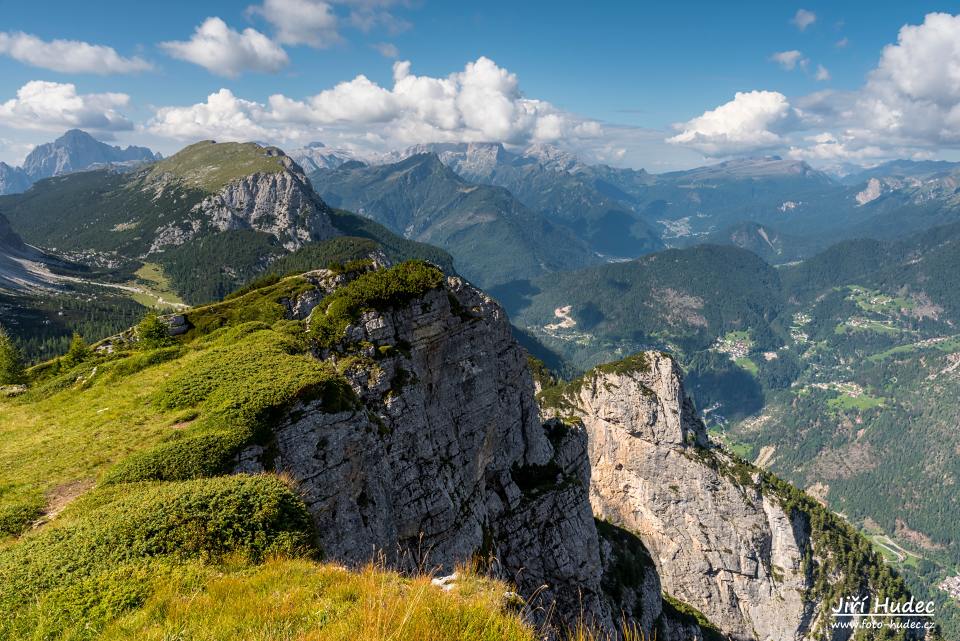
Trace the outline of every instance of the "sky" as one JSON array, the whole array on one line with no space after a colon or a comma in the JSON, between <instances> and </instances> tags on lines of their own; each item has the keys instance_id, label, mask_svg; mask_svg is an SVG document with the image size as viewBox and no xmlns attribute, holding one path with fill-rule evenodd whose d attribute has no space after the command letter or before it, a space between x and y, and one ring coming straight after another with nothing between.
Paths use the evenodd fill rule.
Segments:
<instances>
[{"instance_id":1,"label":"sky","mask_svg":"<svg viewBox=\"0 0 960 641\"><path fill-rule=\"evenodd\" d=\"M140 144L167 154L200 139L255 140L290 149L315 141L361 153L401 149L414 143L496 141L520 147L544 142L567 148L586 160L663 172L737 157L777 154L838 171L894 158L960 158L960 2L682 2L441 2L437 0L304 0L121 2L29 2L0 0L0 161L18 165L32 148L76 126L114 144Z\"/></svg>"}]
</instances>

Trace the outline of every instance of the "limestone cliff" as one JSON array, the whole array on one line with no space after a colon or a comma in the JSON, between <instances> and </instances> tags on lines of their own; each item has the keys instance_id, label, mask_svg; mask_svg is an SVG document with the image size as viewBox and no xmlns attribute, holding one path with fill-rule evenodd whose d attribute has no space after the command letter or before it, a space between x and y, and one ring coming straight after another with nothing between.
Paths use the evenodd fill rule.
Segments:
<instances>
[{"instance_id":1,"label":"limestone cliff","mask_svg":"<svg viewBox=\"0 0 960 641\"><path fill-rule=\"evenodd\" d=\"M501 575L515 582L522 596L537 595L529 610L540 618L553 611L554 619L573 624L580 617L610 627L611 618L602 594L600 548L588 498L589 472L584 429L540 421L525 354L513 339L503 310L487 296L457 278L450 278L410 304L384 311L370 311L347 329L346 340L316 355L337 362L361 402L360 408L335 414L324 413L319 400L298 405L273 427L274 441L267 447L254 446L241 453L238 471L275 470L288 474L298 483L316 524L322 549L330 558L358 564L382 554L391 564L450 572L477 555L490 560ZM289 306L302 317L319 298L313 293L307 306L298 301Z\"/></svg>"},{"instance_id":2,"label":"limestone cliff","mask_svg":"<svg viewBox=\"0 0 960 641\"><path fill-rule=\"evenodd\" d=\"M282 472L296 484L316 525L317 545L327 557L352 566L380 558L393 567L453 574L459 565L480 558L496 573L516 584L531 619L563 627L583 621L612 633L622 622L662 641L729 637L740 641L829 638L827 608L844 596L906 593L865 541L845 523L794 488L714 447L684 390L678 365L667 355L651 351L597 369L568 385L549 381L537 391L526 355L513 338L506 315L496 302L462 280L420 263L409 264L365 273L320 270L276 284L279 307L303 351L332 365L351 398L305 396L272 412L267 431L229 455L233 472ZM187 335L212 320L238 316L239 310L210 307L176 317L170 333ZM260 304L271 296L258 290L247 295ZM243 305L243 297L220 305Z\"/></svg>"},{"instance_id":3,"label":"limestone cliff","mask_svg":"<svg viewBox=\"0 0 960 641\"><path fill-rule=\"evenodd\" d=\"M615 364L598 367L573 383L545 388L540 394L546 415L563 416L568 423L584 425L588 435L591 478L590 499L596 516L638 536L651 555L665 595L698 609L712 624L734 639L784 640L828 637L826 609L838 597L903 588L864 541L846 524L785 483L761 472L710 444L705 429L683 389L679 368L669 355L647 351ZM867 577L878 567L882 579L875 581Z\"/></svg>"}]
</instances>

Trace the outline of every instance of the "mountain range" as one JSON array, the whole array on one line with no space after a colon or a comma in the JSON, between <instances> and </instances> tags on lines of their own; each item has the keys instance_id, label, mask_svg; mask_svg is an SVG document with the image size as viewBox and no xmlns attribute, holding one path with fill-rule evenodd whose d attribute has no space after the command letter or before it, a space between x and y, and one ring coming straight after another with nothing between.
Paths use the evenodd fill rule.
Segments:
<instances>
[{"instance_id":1,"label":"mountain range","mask_svg":"<svg viewBox=\"0 0 960 641\"><path fill-rule=\"evenodd\" d=\"M577 268L600 260L581 239L570 230L526 207L504 188L470 183L443 164L435 154L426 153L412 156L398 163L372 166L351 162L332 170L314 172L309 178L325 202L372 218L402 236L442 247L456 257L458 269L476 283L487 286L535 276L546 272Z\"/></svg>"},{"instance_id":2,"label":"mountain range","mask_svg":"<svg viewBox=\"0 0 960 641\"><path fill-rule=\"evenodd\" d=\"M451 414L464 393L515 427L541 413L553 455L502 453L501 491L540 497L551 510L599 517L593 535L583 519L562 525L591 557L573 563L588 575L547 563L532 580L571 581L605 622L612 603L631 611L642 630L669 638L687 625L741 639L816 637L823 607L841 594L825 586L824 567L843 589L864 589L873 580L896 592L907 589L877 568L892 566L914 594L937 601L938 620L949 633L960 630L960 609L936 585L960 569L960 543L951 527L960 513L954 494L917 491L958 478L955 398L960 391L960 291L951 277L960 266L955 164L896 161L838 180L801 162L773 157L741 159L667 175L589 164L548 145L517 150L497 144L433 144L369 158L315 144L289 154L268 145L203 141L163 159L123 169L101 167L44 178L22 193L0 197L0 304L4 324L35 361L63 353L74 329L93 339L117 334L103 348L130 355L130 326L150 308L166 311L177 349L223 351L243 343L244 332L311 332L309 349L296 340L279 351L325 362L362 397L363 433L393 434L400 414L429 396L439 404L403 414L412 426ZM325 520L334 533L364 527L371 542L393 544L397 515L380 508L399 500L387 486L366 484L342 505L353 525ZM296 469L297 447L328 448L294 412L292 450L275 460L276 441L242 441L251 449L231 463L252 471ZM509 334L547 365L533 363L538 406L507 391L528 385ZM646 587L616 585L600 566L628 554ZM451 561L476 542L472 525L446 539L441 526L434 533ZM854 554L845 577L812 541L818 533ZM518 525L496 506L478 528L499 527L499 545L514 551L520 543L503 532ZM462 428L477 417L458 414L460 443L433 443L442 462L480 436ZM637 421L644 392L673 411ZM587 468L594 479L588 508L572 489ZM411 297L402 294L436 269L446 279ZM33 370L33 385L61 389L47 377L63 360ZM533 427L520 436L498 427L500 441L541 442ZM759 594L775 594L780 617L772 617ZM615 489L624 485L653 492L628 499ZM749 520L755 539L723 524ZM326 514L321 490L314 487L313 515ZM472 492L461 478L437 493ZM507 564L544 563L545 553L532 560L518 553ZM446 378L469 382L446 398ZM569 430L587 432L585 445L566 440ZM344 543L340 558L360 561L357 551ZM493 349L506 361L477 365ZM423 522L426 517L414 509L399 522ZM480 391L481 381L498 380L496 393ZM440 374L417 361L447 363ZM679 528L694 513L701 528ZM634 600L647 589L663 597ZM402 438L386 449L405 452ZM642 369L630 355L644 351ZM432 340L451 344L433 353ZM657 423L681 415L679 425Z\"/></svg>"}]
</instances>

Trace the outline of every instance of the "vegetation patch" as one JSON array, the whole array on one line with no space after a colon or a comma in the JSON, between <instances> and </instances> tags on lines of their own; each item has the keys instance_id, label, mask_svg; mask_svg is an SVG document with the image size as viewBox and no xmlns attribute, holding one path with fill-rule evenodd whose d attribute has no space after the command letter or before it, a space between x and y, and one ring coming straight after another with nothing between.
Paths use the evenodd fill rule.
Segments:
<instances>
[{"instance_id":1,"label":"vegetation patch","mask_svg":"<svg viewBox=\"0 0 960 641\"><path fill-rule=\"evenodd\" d=\"M123 490L101 497L103 503L78 510L62 526L40 531L0 551L0 608L6 615L0 623L0 635L4 638L92 638L104 621L142 603L155 581L162 578L165 568L191 559L212 563L235 554L246 562L257 562L273 554L297 554L309 547L311 539L311 522L304 503L278 478L234 476L196 482L127 486Z\"/></svg>"},{"instance_id":2,"label":"vegetation patch","mask_svg":"<svg viewBox=\"0 0 960 641\"><path fill-rule=\"evenodd\" d=\"M720 629L710 622L704 614L694 607L663 592L663 614L674 621L678 621L687 626L698 625L703 634L704 641L727 641L727 637L722 633Z\"/></svg>"},{"instance_id":3,"label":"vegetation patch","mask_svg":"<svg viewBox=\"0 0 960 641\"><path fill-rule=\"evenodd\" d=\"M201 190L211 193L217 192L235 179L258 173L278 173L284 169L278 150L253 143L216 143L212 141L203 141L188 146L173 156L155 163L150 170L149 177L158 178L165 174L172 174L182 179L187 187Z\"/></svg>"},{"instance_id":4,"label":"vegetation patch","mask_svg":"<svg viewBox=\"0 0 960 641\"><path fill-rule=\"evenodd\" d=\"M299 353L300 348L293 340L253 322L248 334L244 325L225 331L207 348L183 362L175 375L169 378L152 396L152 401L160 410L169 411L196 408L200 416L188 429L153 449L135 454L118 465L106 478L111 482L126 482L151 479L178 480L214 475L228 470L233 458L245 444L268 440L270 425L297 401L322 400L324 409L332 413L356 407L356 400L350 387L331 365Z\"/></svg>"},{"instance_id":5,"label":"vegetation patch","mask_svg":"<svg viewBox=\"0 0 960 641\"><path fill-rule=\"evenodd\" d=\"M294 299L298 296L312 289L313 285L301 277L289 277L221 302L193 309L186 314L187 321L192 326L186 336L188 340L226 326L255 321L271 324L286 317L287 309L283 303Z\"/></svg>"},{"instance_id":6,"label":"vegetation patch","mask_svg":"<svg viewBox=\"0 0 960 641\"><path fill-rule=\"evenodd\" d=\"M444 281L444 273L437 268L421 261L407 261L397 266L364 274L327 296L313 311L310 320L310 334L321 347L330 347L342 340L348 325L357 321L365 311L381 311L407 303L442 285Z\"/></svg>"},{"instance_id":7,"label":"vegetation patch","mask_svg":"<svg viewBox=\"0 0 960 641\"><path fill-rule=\"evenodd\" d=\"M142 606L109 626L101 637L105 641L136 638L145 641L169 641L173 639L202 639L206 641L235 641L242 638L263 641L287 641L300 638L315 641L444 641L532 641L539 638L534 629L512 612L503 596L511 587L460 569L453 590L443 591L432 585L430 576L406 577L371 565L355 572L336 565L319 564L300 559L275 559L252 568L191 580L191 576L174 575L169 583L157 590Z\"/></svg>"}]
</instances>

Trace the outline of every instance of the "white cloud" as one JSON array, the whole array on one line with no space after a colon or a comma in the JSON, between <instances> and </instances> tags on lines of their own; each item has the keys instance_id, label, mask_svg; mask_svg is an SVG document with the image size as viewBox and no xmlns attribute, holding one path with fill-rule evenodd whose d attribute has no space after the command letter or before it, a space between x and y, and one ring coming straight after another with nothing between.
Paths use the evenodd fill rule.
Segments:
<instances>
[{"instance_id":1,"label":"white cloud","mask_svg":"<svg viewBox=\"0 0 960 641\"><path fill-rule=\"evenodd\" d=\"M149 62L139 57L126 58L121 56L111 47L91 44L82 41L62 40L45 41L33 35L20 32L0 32L0 53L28 65L54 71L66 73L89 73L103 75L133 73L149 70L153 67Z\"/></svg>"},{"instance_id":2,"label":"white cloud","mask_svg":"<svg viewBox=\"0 0 960 641\"><path fill-rule=\"evenodd\" d=\"M814 12L804 9L798 9L792 21L793 24L801 31L805 31L810 26L816 22L817 18L816 14Z\"/></svg>"},{"instance_id":3,"label":"white cloud","mask_svg":"<svg viewBox=\"0 0 960 641\"><path fill-rule=\"evenodd\" d=\"M835 47L840 48L846 48L849 44L849 40L847 37L843 37L835 43Z\"/></svg>"},{"instance_id":4,"label":"white cloud","mask_svg":"<svg viewBox=\"0 0 960 641\"><path fill-rule=\"evenodd\" d=\"M117 110L129 104L129 95L119 93L78 94L74 84L39 81L29 81L18 90L16 97L0 104L0 124L13 128L49 130L58 130L75 127L98 131L130 130L134 125Z\"/></svg>"},{"instance_id":5,"label":"white cloud","mask_svg":"<svg viewBox=\"0 0 960 641\"><path fill-rule=\"evenodd\" d=\"M780 145L783 141L776 129L786 125L792 116L790 104L784 94L768 91L736 92L734 99L687 122L674 126L681 132L666 141L670 143L690 147L711 156L721 156L755 151Z\"/></svg>"},{"instance_id":6,"label":"white cloud","mask_svg":"<svg viewBox=\"0 0 960 641\"><path fill-rule=\"evenodd\" d=\"M790 50L775 53L771 56L771 60L780 65L783 69L791 71L795 69L799 65L806 68L808 61L799 50Z\"/></svg>"},{"instance_id":7,"label":"white cloud","mask_svg":"<svg viewBox=\"0 0 960 641\"><path fill-rule=\"evenodd\" d=\"M149 130L156 135L183 140L215 139L226 140L250 140L271 137L271 131L257 123L266 117L265 109L257 103L240 99L227 89L221 89L217 92L209 95L206 102L193 105L189 107L165 107L158 110L149 124Z\"/></svg>"},{"instance_id":8,"label":"white cloud","mask_svg":"<svg viewBox=\"0 0 960 641\"><path fill-rule=\"evenodd\" d=\"M272 95L265 104L240 99L224 88L209 96L206 102L184 107L163 107L146 125L149 132L166 137L189 141L199 137L240 140L256 139L301 142L323 138L342 144L349 140L387 149L419 142L494 141L521 144L537 142L590 140L599 137L604 133L599 124L562 111L547 102L528 98L521 94L517 77L488 58L482 57L464 66L462 71L443 77L417 76L412 73L410 63L405 61L393 63L393 88L385 88L361 75L305 99L296 99L280 94Z\"/></svg>"},{"instance_id":9,"label":"white cloud","mask_svg":"<svg viewBox=\"0 0 960 641\"><path fill-rule=\"evenodd\" d=\"M840 137L828 132L817 134L803 138L803 146L792 145L787 153L789 157L800 160L828 162L843 161L862 161L884 157L886 151L876 146L860 146L854 138L849 136Z\"/></svg>"},{"instance_id":10,"label":"white cloud","mask_svg":"<svg viewBox=\"0 0 960 641\"><path fill-rule=\"evenodd\" d=\"M399 51L395 44L385 42L380 42L372 45L373 48L386 58L394 59L399 56Z\"/></svg>"},{"instance_id":11,"label":"white cloud","mask_svg":"<svg viewBox=\"0 0 960 641\"><path fill-rule=\"evenodd\" d=\"M907 25L901 28L897 43L885 46L878 65L871 73L857 103L858 113L867 132L862 134L882 139L894 139L899 143L910 141L919 146L929 145L960 146L960 17L942 13L927 14L922 25Z\"/></svg>"},{"instance_id":12,"label":"white cloud","mask_svg":"<svg viewBox=\"0 0 960 641\"><path fill-rule=\"evenodd\" d=\"M339 43L342 39L338 32L338 19L329 3L322 0L264 0L263 5L248 7L248 13L262 16L267 21L276 28L276 40L287 45L307 45L318 48L323 48Z\"/></svg>"},{"instance_id":13,"label":"white cloud","mask_svg":"<svg viewBox=\"0 0 960 641\"><path fill-rule=\"evenodd\" d=\"M902 26L896 42L885 47L875 68L869 73L865 84L855 91L822 91L788 100L778 94L757 91L739 95L737 99L680 126L681 132L668 140L713 155L745 153L764 147L780 147L794 157L825 161L845 158L854 161L874 160L893 157L925 157L933 153L960 149L960 16L941 13L926 14L922 24ZM802 67L804 59L798 50L775 54L774 59L786 68ZM830 71L818 64L813 76L818 81L830 80ZM754 99L746 102L740 98L751 95L780 96L782 101Z\"/></svg>"},{"instance_id":14,"label":"white cloud","mask_svg":"<svg viewBox=\"0 0 960 641\"><path fill-rule=\"evenodd\" d=\"M289 60L285 51L268 37L250 27L241 32L233 30L220 18L212 17L207 19L196 29L190 41L179 41L165 42L160 45L167 53L176 58L188 61L203 67L215 74L234 77L245 71L274 72L288 64Z\"/></svg>"}]
</instances>

